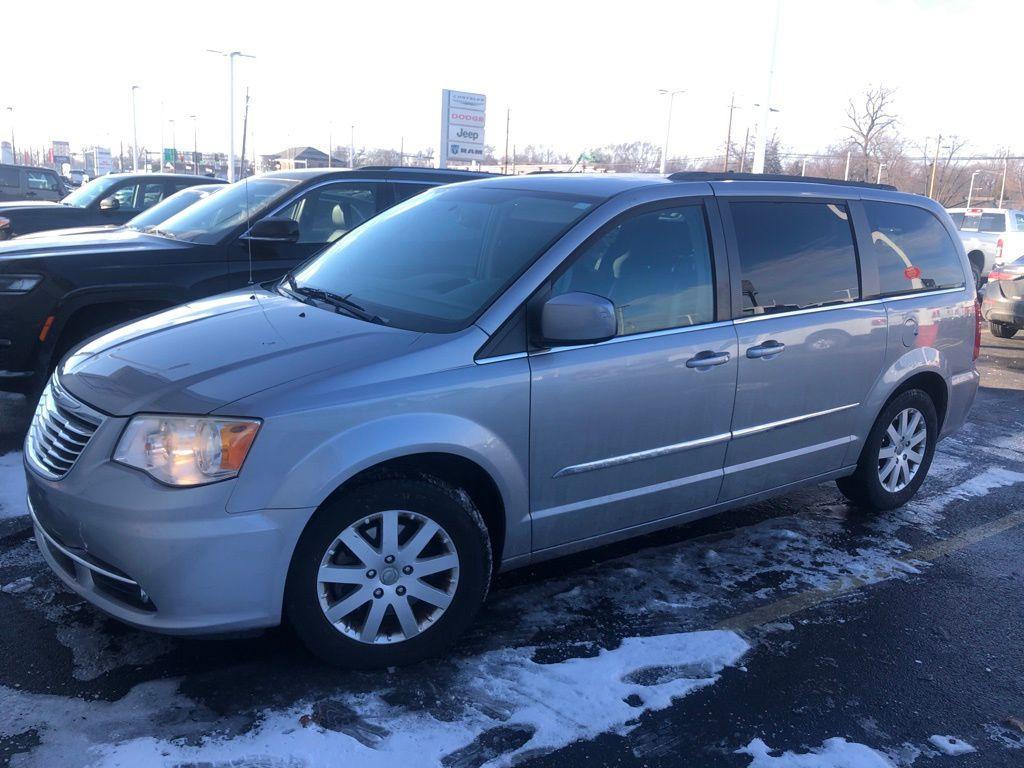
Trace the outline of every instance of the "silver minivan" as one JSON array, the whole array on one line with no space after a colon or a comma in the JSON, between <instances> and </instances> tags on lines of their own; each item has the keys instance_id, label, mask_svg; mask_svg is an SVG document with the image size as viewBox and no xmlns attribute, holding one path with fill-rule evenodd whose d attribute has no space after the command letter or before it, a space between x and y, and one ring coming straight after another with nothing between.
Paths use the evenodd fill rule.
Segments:
<instances>
[{"instance_id":1,"label":"silver minivan","mask_svg":"<svg viewBox=\"0 0 1024 768\"><path fill-rule=\"evenodd\" d=\"M428 191L376 216L282 279L165 311L93 338L62 362L39 403L25 446L29 504L43 557L70 588L115 618L168 634L219 633L290 622L307 644L327 661L354 668L405 664L439 652L471 624L495 573L692 520L810 483L834 480L854 504L878 511L906 503L925 480L937 442L962 426L977 391L978 314L970 267L947 213L930 199L873 186L773 177L544 174L477 181Z\"/></svg>"}]
</instances>

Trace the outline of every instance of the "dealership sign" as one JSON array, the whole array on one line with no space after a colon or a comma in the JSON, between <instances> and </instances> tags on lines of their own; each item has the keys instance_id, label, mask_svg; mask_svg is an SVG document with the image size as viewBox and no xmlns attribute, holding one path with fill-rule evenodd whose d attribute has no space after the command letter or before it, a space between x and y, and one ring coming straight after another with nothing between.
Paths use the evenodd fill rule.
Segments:
<instances>
[{"instance_id":1,"label":"dealership sign","mask_svg":"<svg viewBox=\"0 0 1024 768\"><path fill-rule=\"evenodd\" d=\"M449 90L442 90L442 120L440 142L440 167L445 168L449 161L481 161L486 153L484 148L486 109L486 99L485 95Z\"/></svg>"}]
</instances>

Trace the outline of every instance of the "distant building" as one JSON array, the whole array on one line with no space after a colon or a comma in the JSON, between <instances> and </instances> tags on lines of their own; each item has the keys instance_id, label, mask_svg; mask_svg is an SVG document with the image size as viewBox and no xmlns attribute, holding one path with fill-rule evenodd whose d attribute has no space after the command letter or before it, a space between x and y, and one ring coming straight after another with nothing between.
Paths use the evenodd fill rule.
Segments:
<instances>
[{"instance_id":1,"label":"distant building","mask_svg":"<svg viewBox=\"0 0 1024 768\"><path fill-rule=\"evenodd\" d=\"M291 170L299 168L325 168L330 166L337 167L346 167L347 163L334 156L329 160L328 154L314 147L307 146L289 148L277 153L261 156L261 167L262 171L283 170Z\"/></svg>"}]
</instances>

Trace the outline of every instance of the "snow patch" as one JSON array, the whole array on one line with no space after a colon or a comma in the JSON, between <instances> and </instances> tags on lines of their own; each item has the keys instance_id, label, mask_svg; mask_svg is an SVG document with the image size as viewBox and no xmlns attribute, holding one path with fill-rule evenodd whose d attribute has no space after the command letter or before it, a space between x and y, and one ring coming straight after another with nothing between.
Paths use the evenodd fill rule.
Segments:
<instances>
[{"instance_id":1,"label":"snow patch","mask_svg":"<svg viewBox=\"0 0 1024 768\"><path fill-rule=\"evenodd\" d=\"M14 451L0 456L0 518L9 518L27 515L27 510L25 502L27 492L22 461L22 452Z\"/></svg>"},{"instance_id":2,"label":"snow patch","mask_svg":"<svg viewBox=\"0 0 1024 768\"><path fill-rule=\"evenodd\" d=\"M754 758L747 768L895 768L894 764L888 757L860 743L848 742L843 738L836 737L825 740L822 746L803 754L788 751L776 756L771 755L774 750L759 738L755 738L745 747L736 750L737 754L744 754Z\"/></svg>"},{"instance_id":3,"label":"snow patch","mask_svg":"<svg viewBox=\"0 0 1024 768\"><path fill-rule=\"evenodd\" d=\"M420 707L393 701L396 690L407 696L418 675L430 673L419 668L382 679L394 686L369 693L340 692L326 701L308 702L283 710L265 711L253 729L199 737L215 718L179 693L175 681L142 683L117 702L101 702L33 694L0 687L0 736L37 730L41 744L24 759L24 766L76 766L174 765L182 763L237 764L284 765L433 766L452 764L452 755L482 758L469 763L505 766L527 753L545 752L608 732L627 734L644 712L665 709L676 699L715 682L724 667L735 664L750 647L739 635L725 630L627 638L617 648L548 665L533 661L534 648L503 649L449 662L454 671L443 687L459 700L449 704L444 722Z\"/></svg>"},{"instance_id":4,"label":"snow patch","mask_svg":"<svg viewBox=\"0 0 1024 768\"><path fill-rule=\"evenodd\" d=\"M975 752L976 750L972 745L967 742L952 736L932 735L928 740L930 743L945 755L955 756Z\"/></svg>"}]
</instances>

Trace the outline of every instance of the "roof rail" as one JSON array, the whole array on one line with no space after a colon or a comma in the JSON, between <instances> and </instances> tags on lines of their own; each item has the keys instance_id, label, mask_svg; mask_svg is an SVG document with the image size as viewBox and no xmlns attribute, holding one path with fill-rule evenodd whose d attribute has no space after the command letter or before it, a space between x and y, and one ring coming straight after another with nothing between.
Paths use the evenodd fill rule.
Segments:
<instances>
[{"instance_id":1,"label":"roof rail","mask_svg":"<svg viewBox=\"0 0 1024 768\"><path fill-rule=\"evenodd\" d=\"M482 171L475 171L463 169L442 169L430 167L409 166L375 165L359 166L356 170L367 171L414 171L452 173L461 173L477 175L489 173Z\"/></svg>"},{"instance_id":2,"label":"roof rail","mask_svg":"<svg viewBox=\"0 0 1024 768\"><path fill-rule=\"evenodd\" d=\"M878 184L867 182L832 179L821 177L800 176L784 174L763 174L728 172L708 172L688 171L672 173L667 178L672 181L748 181L799 182L879 189L891 191L898 191L895 186L887 184Z\"/></svg>"}]
</instances>

